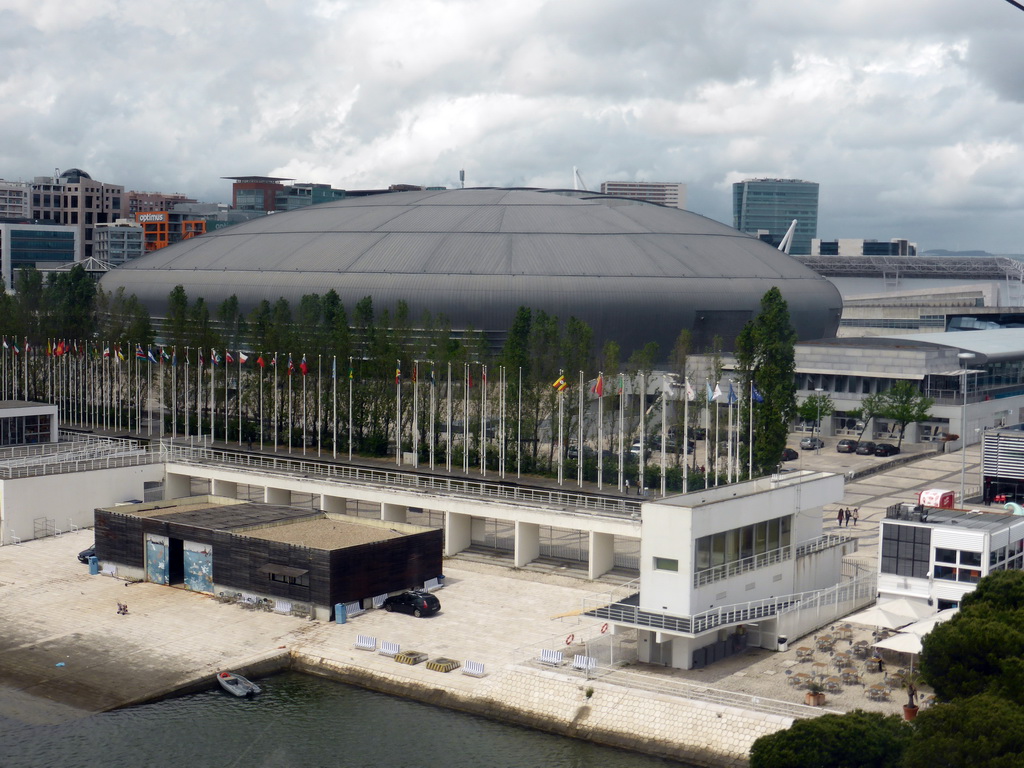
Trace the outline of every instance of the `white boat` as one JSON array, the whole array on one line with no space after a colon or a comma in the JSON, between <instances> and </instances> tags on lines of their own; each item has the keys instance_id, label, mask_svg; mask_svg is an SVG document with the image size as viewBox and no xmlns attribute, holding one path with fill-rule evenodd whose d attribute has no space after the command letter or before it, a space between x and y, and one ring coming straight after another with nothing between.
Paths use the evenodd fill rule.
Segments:
<instances>
[{"instance_id":1,"label":"white boat","mask_svg":"<svg viewBox=\"0 0 1024 768\"><path fill-rule=\"evenodd\" d=\"M260 687L251 681L244 677L235 673L224 671L218 674L217 679L222 688L232 694L239 697L253 697L261 692Z\"/></svg>"}]
</instances>

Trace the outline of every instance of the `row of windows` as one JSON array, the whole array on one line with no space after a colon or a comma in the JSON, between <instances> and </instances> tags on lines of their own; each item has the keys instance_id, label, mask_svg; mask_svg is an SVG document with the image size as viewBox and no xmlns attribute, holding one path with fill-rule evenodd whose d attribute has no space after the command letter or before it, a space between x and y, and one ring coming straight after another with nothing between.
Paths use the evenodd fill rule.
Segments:
<instances>
[{"instance_id":1,"label":"row of windows","mask_svg":"<svg viewBox=\"0 0 1024 768\"><path fill-rule=\"evenodd\" d=\"M791 545L791 517L789 515L696 539L695 558L695 573L760 555Z\"/></svg>"},{"instance_id":2,"label":"row of windows","mask_svg":"<svg viewBox=\"0 0 1024 768\"><path fill-rule=\"evenodd\" d=\"M898 525L883 525L881 548L881 572L917 578L927 578L930 567L930 559L931 529L923 527Z\"/></svg>"}]
</instances>

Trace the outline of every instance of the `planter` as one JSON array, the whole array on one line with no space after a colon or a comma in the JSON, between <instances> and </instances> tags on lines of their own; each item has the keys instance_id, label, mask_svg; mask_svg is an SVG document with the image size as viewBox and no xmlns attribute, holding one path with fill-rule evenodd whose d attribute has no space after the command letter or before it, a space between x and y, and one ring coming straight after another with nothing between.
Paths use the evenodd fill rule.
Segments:
<instances>
[{"instance_id":1,"label":"planter","mask_svg":"<svg viewBox=\"0 0 1024 768\"><path fill-rule=\"evenodd\" d=\"M805 703L809 706L822 706L825 702L825 693L818 693L809 691L805 693Z\"/></svg>"},{"instance_id":2,"label":"planter","mask_svg":"<svg viewBox=\"0 0 1024 768\"><path fill-rule=\"evenodd\" d=\"M911 721L915 719L917 715L919 710L919 706L912 706L904 705L903 708L904 719L907 721Z\"/></svg>"}]
</instances>

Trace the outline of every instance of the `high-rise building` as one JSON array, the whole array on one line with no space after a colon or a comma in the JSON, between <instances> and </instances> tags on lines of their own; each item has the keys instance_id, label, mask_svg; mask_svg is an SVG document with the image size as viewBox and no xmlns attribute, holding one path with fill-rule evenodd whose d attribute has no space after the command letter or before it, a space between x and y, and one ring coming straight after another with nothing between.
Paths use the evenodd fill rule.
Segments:
<instances>
[{"instance_id":1,"label":"high-rise building","mask_svg":"<svg viewBox=\"0 0 1024 768\"><path fill-rule=\"evenodd\" d=\"M27 220L31 218L30 202L31 198L31 185L27 182L15 182L0 180L0 220L7 219Z\"/></svg>"},{"instance_id":2,"label":"high-rise building","mask_svg":"<svg viewBox=\"0 0 1024 768\"><path fill-rule=\"evenodd\" d=\"M128 218L134 217L136 213L171 210L175 205L196 203L196 200L179 193L142 192L131 190L127 195Z\"/></svg>"},{"instance_id":3,"label":"high-rise building","mask_svg":"<svg viewBox=\"0 0 1024 768\"><path fill-rule=\"evenodd\" d=\"M307 206L330 201L343 199L347 196L345 190L335 189L326 184L302 183L287 185L281 183L294 180L280 177L246 176L242 177L222 177L232 180L232 207L237 210L244 210L268 212L293 210Z\"/></svg>"},{"instance_id":4,"label":"high-rise building","mask_svg":"<svg viewBox=\"0 0 1024 768\"><path fill-rule=\"evenodd\" d=\"M76 260L93 257L94 228L96 224L109 223L124 217L124 207L125 199L123 186L108 184L93 180L89 174L76 168L72 168L55 177L37 177L32 184L32 218L36 220L49 220L55 223L78 227L80 252L76 256Z\"/></svg>"},{"instance_id":5,"label":"high-rise building","mask_svg":"<svg viewBox=\"0 0 1024 768\"><path fill-rule=\"evenodd\" d=\"M96 259L112 266L116 266L143 255L145 251L143 243L143 228L141 224L127 219L119 219L113 223L101 224L95 226L94 255Z\"/></svg>"},{"instance_id":6,"label":"high-rise building","mask_svg":"<svg viewBox=\"0 0 1024 768\"><path fill-rule=\"evenodd\" d=\"M59 225L27 222L23 223L0 223L0 273L7 288L14 286L14 270L23 267L33 267L44 269L73 262L79 250L77 243L80 234L75 227Z\"/></svg>"},{"instance_id":7,"label":"high-rise building","mask_svg":"<svg viewBox=\"0 0 1024 768\"><path fill-rule=\"evenodd\" d=\"M601 183L601 193L610 195L635 199L685 210L686 202L686 185L679 183L652 182L616 181L607 181Z\"/></svg>"},{"instance_id":8,"label":"high-rise building","mask_svg":"<svg viewBox=\"0 0 1024 768\"><path fill-rule=\"evenodd\" d=\"M797 221L790 252L795 255L810 255L811 240L817 237L819 183L792 179L773 179L763 178L745 180L733 184L733 203L734 227L741 231L756 235L776 246L781 242L793 220Z\"/></svg>"},{"instance_id":9,"label":"high-rise building","mask_svg":"<svg viewBox=\"0 0 1024 768\"><path fill-rule=\"evenodd\" d=\"M160 211L158 212L146 212L137 214L134 220L141 225L143 232L144 249L148 253L165 247L171 244L206 233L206 224L203 219L194 217L188 213L177 211Z\"/></svg>"}]
</instances>

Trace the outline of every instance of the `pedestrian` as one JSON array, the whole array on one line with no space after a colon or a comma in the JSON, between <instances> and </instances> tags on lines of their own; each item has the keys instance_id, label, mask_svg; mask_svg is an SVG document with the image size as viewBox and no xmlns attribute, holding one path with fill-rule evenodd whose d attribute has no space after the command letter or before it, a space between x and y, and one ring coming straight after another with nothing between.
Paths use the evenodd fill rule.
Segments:
<instances>
[{"instance_id":1,"label":"pedestrian","mask_svg":"<svg viewBox=\"0 0 1024 768\"><path fill-rule=\"evenodd\" d=\"M849 527L852 516L852 512L850 508L846 508L845 513L845 519L846 527Z\"/></svg>"},{"instance_id":2,"label":"pedestrian","mask_svg":"<svg viewBox=\"0 0 1024 768\"><path fill-rule=\"evenodd\" d=\"M630 489L630 482L628 478L626 478L624 482L625 486L625 493L628 494Z\"/></svg>"},{"instance_id":3,"label":"pedestrian","mask_svg":"<svg viewBox=\"0 0 1024 768\"><path fill-rule=\"evenodd\" d=\"M856 526L859 518L859 508L854 508L852 515L853 521L854 526Z\"/></svg>"},{"instance_id":4,"label":"pedestrian","mask_svg":"<svg viewBox=\"0 0 1024 768\"><path fill-rule=\"evenodd\" d=\"M842 527L843 523L845 517L843 508L839 508L837 515L837 522L839 527Z\"/></svg>"}]
</instances>

